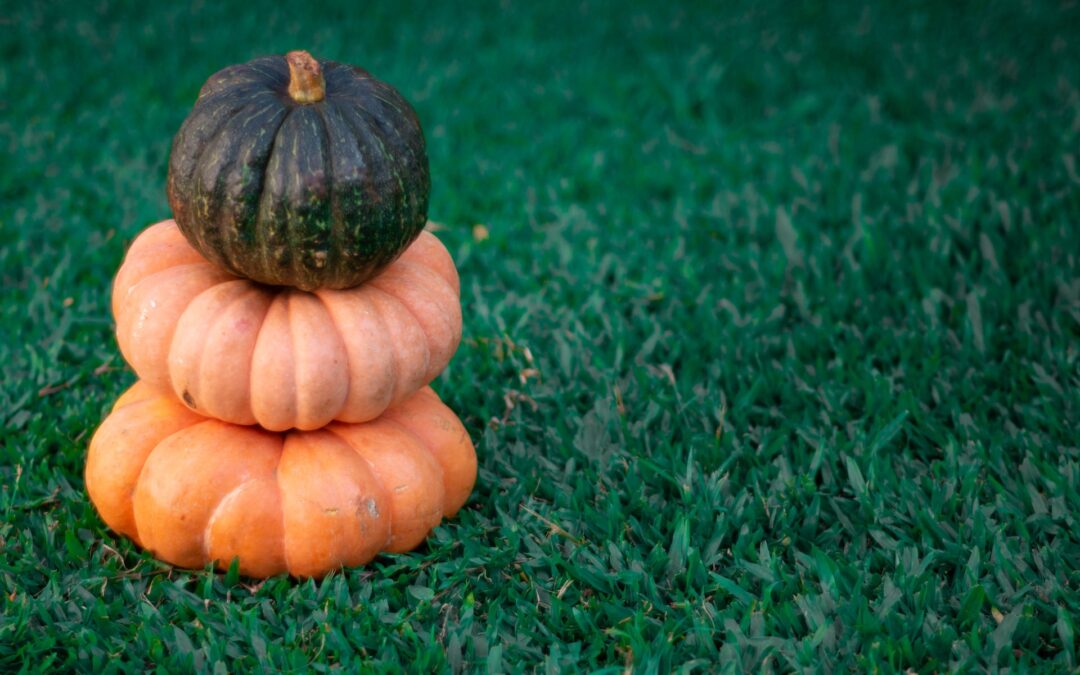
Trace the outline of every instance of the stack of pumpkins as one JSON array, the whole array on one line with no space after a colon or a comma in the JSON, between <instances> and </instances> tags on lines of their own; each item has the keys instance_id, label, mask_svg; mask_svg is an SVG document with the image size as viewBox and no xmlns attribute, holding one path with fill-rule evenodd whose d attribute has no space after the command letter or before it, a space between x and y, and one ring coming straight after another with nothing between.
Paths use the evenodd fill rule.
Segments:
<instances>
[{"instance_id":1,"label":"stack of pumpkins","mask_svg":"<svg viewBox=\"0 0 1080 675\"><path fill-rule=\"evenodd\" d=\"M364 564L381 551L402 552L417 546L443 517L455 514L468 498L476 478L475 450L460 420L427 385L446 367L461 338L459 279L452 259L437 237L424 230L430 182L424 139L416 115L397 91L357 68L293 52L223 69L208 80L173 143L167 190L175 219L153 225L135 239L114 281L112 304L120 350L141 380L121 396L91 441L86 468L87 491L106 524L163 560L186 568L238 566L242 575L319 577L336 567Z\"/></svg>"}]
</instances>

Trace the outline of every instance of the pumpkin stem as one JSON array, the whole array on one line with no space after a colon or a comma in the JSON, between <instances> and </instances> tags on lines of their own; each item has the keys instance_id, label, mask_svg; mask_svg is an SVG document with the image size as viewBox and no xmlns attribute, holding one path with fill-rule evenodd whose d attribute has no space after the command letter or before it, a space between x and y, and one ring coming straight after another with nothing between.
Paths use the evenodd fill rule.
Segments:
<instances>
[{"instance_id":1,"label":"pumpkin stem","mask_svg":"<svg viewBox=\"0 0 1080 675\"><path fill-rule=\"evenodd\" d=\"M313 103L323 100L325 96L325 82L320 65L317 60L306 51L300 50L287 52L285 57L289 67L290 75L288 90L289 95L295 102L303 104Z\"/></svg>"}]
</instances>

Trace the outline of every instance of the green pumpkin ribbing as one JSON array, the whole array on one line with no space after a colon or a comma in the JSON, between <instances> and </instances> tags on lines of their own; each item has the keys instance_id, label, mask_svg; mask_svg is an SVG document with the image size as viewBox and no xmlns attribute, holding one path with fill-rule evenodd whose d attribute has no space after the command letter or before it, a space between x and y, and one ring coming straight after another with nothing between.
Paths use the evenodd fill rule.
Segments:
<instances>
[{"instance_id":1,"label":"green pumpkin ribbing","mask_svg":"<svg viewBox=\"0 0 1080 675\"><path fill-rule=\"evenodd\" d=\"M392 195L397 188L390 163L385 160L385 149L380 138L368 128L358 115L349 115L344 118L356 137L363 146L362 152L369 158L367 166L367 179L361 186L358 204L360 208L377 203L387 195ZM370 238L369 248L375 249L377 242L386 242L388 249L396 248L397 244L394 240L393 234L396 229L400 229L400 208L382 208L378 210L381 217L372 222L370 228L362 228L358 226L346 230L345 235L347 239L355 239Z\"/></svg>"},{"instance_id":2,"label":"green pumpkin ribbing","mask_svg":"<svg viewBox=\"0 0 1080 675\"><path fill-rule=\"evenodd\" d=\"M216 215L209 215L210 219L222 223L222 252L252 250L256 247L257 225L261 187L265 176L268 160L279 129L289 112L283 107L271 103L251 113L241 113L244 119L232 126L226 133L237 138L231 162L213 188L219 199L212 204L216 209ZM228 266L235 269L239 266L237 260L227 259ZM231 185L239 186L230 190Z\"/></svg>"},{"instance_id":3,"label":"green pumpkin ribbing","mask_svg":"<svg viewBox=\"0 0 1080 675\"><path fill-rule=\"evenodd\" d=\"M324 258L329 241L329 181L322 165L323 154L322 135L317 126L319 116L306 106L292 111L282 124L265 175L257 225L263 237L263 255L257 258L266 263L261 273L269 283L285 283L295 276L295 285L303 288L311 286L312 261L320 252Z\"/></svg>"},{"instance_id":4,"label":"green pumpkin ribbing","mask_svg":"<svg viewBox=\"0 0 1080 675\"><path fill-rule=\"evenodd\" d=\"M194 246L208 258L236 274L263 282L306 289L350 287L371 277L397 257L419 233L425 223L430 182L422 132L412 110L394 89L351 67L330 62L322 63L326 84L325 100L299 105L284 93L288 85L288 68L282 57L269 57L223 70L206 82L194 109L177 135L170 160L169 197L178 225Z\"/></svg>"},{"instance_id":5,"label":"green pumpkin ribbing","mask_svg":"<svg viewBox=\"0 0 1080 675\"><path fill-rule=\"evenodd\" d=\"M329 169L334 178L330 199L331 217L334 227L332 232L329 263L333 268L353 266L357 263L346 243L356 239L346 229L346 223L360 220L362 208L366 206L362 193L370 162L365 155L335 102L318 107L329 146Z\"/></svg>"},{"instance_id":6,"label":"green pumpkin ribbing","mask_svg":"<svg viewBox=\"0 0 1080 675\"><path fill-rule=\"evenodd\" d=\"M195 215L209 226L202 228L202 240L205 246L219 254L218 262L231 270L236 267L233 255L237 251L235 242L239 239L238 230L243 229L244 218L249 216L244 207L244 201L250 201L255 183L236 180L250 171L243 163L251 151L250 143L259 139L261 129L264 140L267 134L266 127L284 116L284 111L272 101L261 100L250 104L231 117L208 143L193 177L194 203L200 206ZM253 161L256 170L262 159L257 157Z\"/></svg>"},{"instance_id":7,"label":"green pumpkin ribbing","mask_svg":"<svg viewBox=\"0 0 1080 675\"><path fill-rule=\"evenodd\" d=\"M333 74L339 76L345 70L350 76L341 81L336 105L350 113L346 115L359 138L369 138L378 144L380 151L371 153L382 166L377 169L385 172L384 193L392 195L392 208L386 209L386 216L379 237L389 243L387 249L404 248L419 232L411 233L411 225L416 224L422 229L426 216L430 184L422 133L414 112L394 89L364 73L359 78L354 70L343 68ZM382 265L389 263L396 256L388 255L378 262ZM392 106L379 105L379 99L395 101ZM389 128L400 133L386 133Z\"/></svg>"}]
</instances>

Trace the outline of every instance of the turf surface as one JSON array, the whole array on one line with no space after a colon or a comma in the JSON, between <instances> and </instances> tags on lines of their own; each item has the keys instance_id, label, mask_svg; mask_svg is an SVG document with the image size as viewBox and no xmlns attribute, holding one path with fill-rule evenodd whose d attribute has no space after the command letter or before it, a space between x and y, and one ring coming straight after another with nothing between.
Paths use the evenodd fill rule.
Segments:
<instances>
[{"instance_id":1,"label":"turf surface","mask_svg":"<svg viewBox=\"0 0 1080 675\"><path fill-rule=\"evenodd\" d=\"M490 3L463 10L450 3L343 3L316 11L238 3L105 2L7 3L0 12L0 234L3 292L0 308L0 513L0 670L238 670L389 666L465 669L743 670L1076 669L1080 613L1080 446L1080 7L1075 3L715 3ZM295 48L364 66L398 87L415 104L427 132L434 185L430 213L461 268L465 341L436 388L466 422L482 460L477 490L460 517L438 528L426 547L312 583L278 578L262 583L165 567L107 531L84 495L81 473L88 439L115 397L134 379L117 352L108 308L110 279L136 232L169 214L163 190L169 144L204 78L225 64Z\"/></svg>"}]
</instances>

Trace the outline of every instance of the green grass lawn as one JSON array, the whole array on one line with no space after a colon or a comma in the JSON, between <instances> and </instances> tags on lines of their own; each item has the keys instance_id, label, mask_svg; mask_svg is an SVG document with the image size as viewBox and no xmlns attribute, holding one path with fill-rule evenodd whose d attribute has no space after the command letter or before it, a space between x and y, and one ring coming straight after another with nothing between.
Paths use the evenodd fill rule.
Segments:
<instances>
[{"instance_id":1,"label":"green grass lawn","mask_svg":"<svg viewBox=\"0 0 1080 675\"><path fill-rule=\"evenodd\" d=\"M712 671L717 670L932 671L1080 667L1080 7L1074 2L924 3L836 3L574 2L477 4L468 12L444 3L340 3L342 7L255 9L241 2L104 2L7 3L0 12L0 368L0 605L0 670L212 670L353 668L406 663L416 669ZM262 583L165 567L106 529L86 497L81 476L89 438L118 394L135 380L115 347L109 284L127 246L143 227L170 216L164 190L169 145L205 77L225 65L296 48L363 66L400 89L417 109L427 134L433 182L430 214L460 267L465 324L462 348L434 386L466 423L481 459L477 488L461 515L439 527L424 547L314 582L275 578Z\"/></svg>"}]
</instances>

